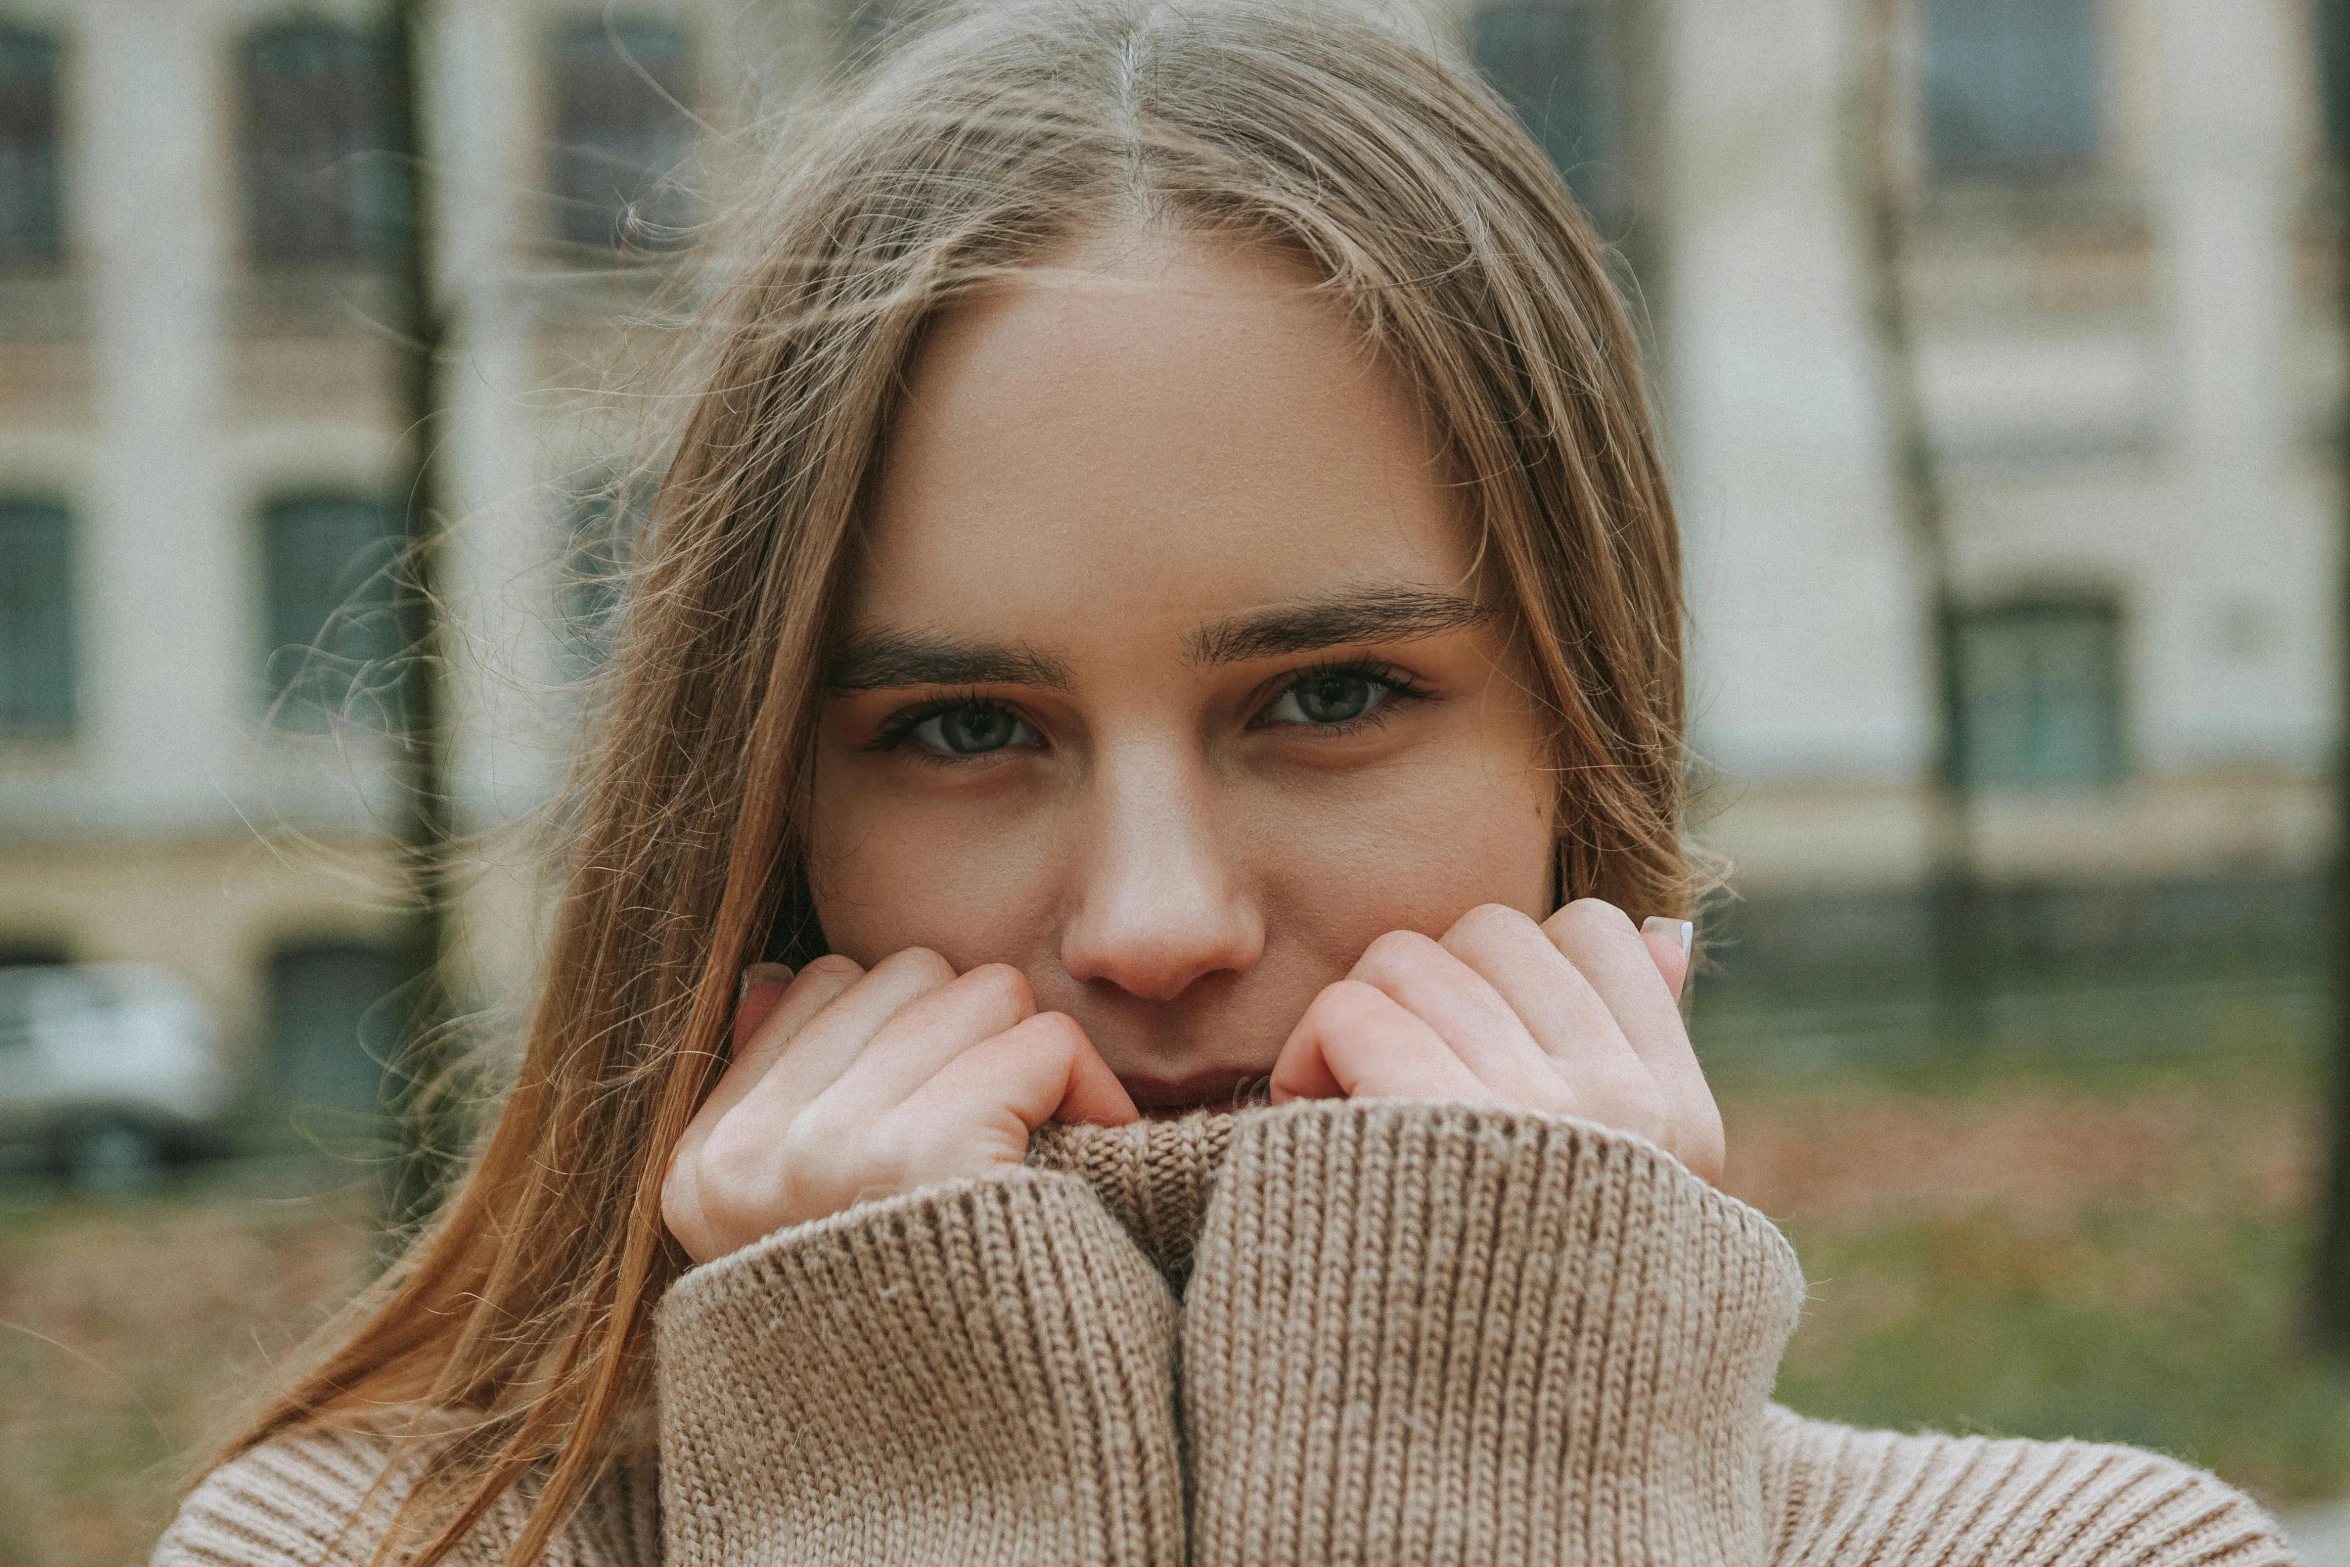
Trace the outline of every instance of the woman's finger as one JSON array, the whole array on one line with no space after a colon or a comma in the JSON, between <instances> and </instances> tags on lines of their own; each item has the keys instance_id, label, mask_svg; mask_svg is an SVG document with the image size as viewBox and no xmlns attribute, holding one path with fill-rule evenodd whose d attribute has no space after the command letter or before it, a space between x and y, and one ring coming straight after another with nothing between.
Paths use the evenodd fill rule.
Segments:
<instances>
[{"instance_id":1,"label":"woman's finger","mask_svg":"<svg viewBox=\"0 0 2350 1567\"><path fill-rule=\"evenodd\" d=\"M760 1036L753 1048L774 1048L796 1036L812 1019L868 974L866 968L844 955L830 954L811 960L782 995L778 1004L760 1025Z\"/></svg>"},{"instance_id":2,"label":"woman's finger","mask_svg":"<svg viewBox=\"0 0 2350 1567\"><path fill-rule=\"evenodd\" d=\"M982 965L914 998L876 1030L867 1046L831 1087L826 1108L855 1125L880 1118L922 1088L950 1063L978 1043L1010 1030L1035 1013L1033 992L1020 970L1001 963Z\"/></svg>"},{"instance_id":3,"label":"woman's finger","mask_svg":"<svg viewBox=\"0 0 2350 1567\"><path fill-rule=\"evenodd\" d=\"M1525 1020L1488 978L1444 943L1413 932L1398 931L1375 940L1348 976L1373 986L1429 1025L1484 1085L1504 1100L1534 1107L1553 1105L1559 1096L1559 1074Z\"/></svg>"},{"instance_id":4,"label":"woman's finger","mask_svg":"<svg viewBox=\"0 0 2350 1567\"><path fill-rule=\"evenodd\" d=\"M1122 1126L1139 1118L1129 1096L1075 1021L1063 1013L1034 1014L1002 1032L967 1046L873 1124L872 1137L880 1147L897 1151L890 1162L897 1189L971 1173L986 1166L1024 1163L1031 1132L1052 1118Z\"/></svg>"},{"instance_id":5,"label":"woman's finger","mask_svg":"<svg viewBox=\"0 0 2350 1567\"><path fill-rule=\"evenodd\" d=\"M1565 906L1542 929L1599 994L1672 1107L1675 1136L1667 1145L1708 1180L1718 1177L1722 1160L1722 1131L1719 1112L1694 1051L1670 978L1656 955L1655 947L1621 910L1599 899L1582 899Z\"/></svg>"},{"instance_id":6,"label":"woman's finger","mask_svg":"<svg viewBox=\"0 0 2350 1567\"><path fill-rule=\"evenodd\" d=\"M1503 904L1486 904L1461 915L1445 933L1445 948L1491 985L1523 1022L1542 1052L1549 1097L1524 1102L1663 1139L1674 1103L1626 1039L1603 998L1533 920Z\"/></svg>"},{"instance_id":7,"label":"woman's finger","mask_svg":"<svg viewBox=\"0 0 2350 1567\"><path fill-rule=\"evenodd\" d=\"M790 1039L799 1021L821 1009L865 972L848 958L835 956L816 959L795 978L781 965L754 965L734 1022L734 1044L728 1067L697 1114L680 1146L689 1148L751 1092ZM786 976L788 983L778 983L775 974Z\"/></svg>"},{"instance_id":8,"label":"woman's finger","mask_svg":"<svg viewBox=\"0 0 2350 1567\"><path fill-rule=\"evenodd\" d=\"M857 967L850 959L823 958L811 963L754 1039L753 1055L766 1057L765 1066L740 1102L778 1128L843 1077L878 1033L898 1012L954 980L953 970L938 953L911 948L889 956L867 971L850 974Z\"/></svg>"},{"instance_id":9,"label":"woman's finger","mask_svg":"<svg viewBox=\"0 0 2350 1567\"><path fill-rule=\"evenodd\" d=\"M793 980L793 971L786 965L761 961L743 970L738 1001L732 1027L732 1060L740 1060L760 1027L781 1001Z\"/></svg>"},{"instance_id":10,"label":"woman's finger","mask_svg":"<svg viewBox=\"0 0 2350 1567\"><path fill-rule=\"evenodd\" d=\"M1598 899L1579 899L1556 912L1540 927L1544 935L1587 981L1643 1062L1656 1071L1688 1055L1688 1036L1673 989L1648 943L1621 909Z\"/></svg>"},{"instance_id":11,"label":"woman's finger","mask_svg":"<svg viewBox=\"0 0 2350 1567\"><path fill-rule=\"evenodd\" d=\"M1661 916L1653 916L1642 921L1640 928L1642 939L1678 1005L1685 1002L1688 976L1692 954L1694 927L1691 921Z\"/></svg>"},{"instance_id":12,"label":"woman's finger","mask_svg":"<svg viewBox=\"0 0 2350 1567\"><path fill-rule=\"evenodd\" d=\"M829 955L815 959L795 978L780 988L754 974L737 1012L735 1063L761 1073L807 1023L866 975L864 968L845 956ZM759 969L780 969L781 965L759 965Z\"/></svg>"},{"instance_id":13,"label":"woman's finger","mask_svg":"<svg viewBox=\"0 0 2350 1567\"><path fill-rule=\"evenodd\" d=\"M1468 911L1447 931L1440 945L1488 983L1521 1021L1547 1057L1554 1061L1631 1050L1604 998L1537 923L1518 910L1493 903Z\"/></svg>"},{"instance_id":14,"label":"woman's finger","mask_svg":"<svg viewBox=\"0 0 2350 1567\"><path fill-rule=\"evenodd\" d=\"M1271 1079L1272 1101L1276 1106L1300 1099L1351 1098L1398 1098L1476 1102L1497 1097L1428 1023L1370 983L1349 978L1325 987L1296 1025L1278 1056Z\"/></svg>"},{"instance_id":15,"label":"woman's finger","mask_svg":"<svg viewBox=\"0 0 2350 1567\"><path fill-rule=\"evenodd\" d=\"M1016 1156L1025 1157L1025 1135L1052 1120L1101 1125L1126 1125L1140 1118L1130 1096L1079 1025L1065 1013L1037 1013L958 1052L901 1103L902 1110L920 1115L951 1115L967 1125L976 1105L1008 1112L1018 1123L1020 1146Z\"/></svg>"}]
</instances>

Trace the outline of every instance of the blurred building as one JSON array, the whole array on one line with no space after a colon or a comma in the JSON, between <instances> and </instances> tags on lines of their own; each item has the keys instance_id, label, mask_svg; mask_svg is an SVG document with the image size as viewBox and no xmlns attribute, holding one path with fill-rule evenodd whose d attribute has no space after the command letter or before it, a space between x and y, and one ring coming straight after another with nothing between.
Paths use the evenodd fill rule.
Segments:
<instances>
[{"instance_id":1,"label":"blurred building","mask_svg":"<svg viewBox=\"0 0 2350 1567\"><path fill-rule=\"evenodd\" d=\"M2332 202L2323 168L2309 8L2286 0L1940 0L1850 8L1820 3L1715 9L1675 32L1662 167L1664 374L1692 554L1698 741L1722 776L1712 838L1740 860L1750 892L1914 887L1942 856L1987 887L2119 886L2120 897L2062 902L2066 923L2141 933L2150 913L2275 930L2331 839L2324 782L2336 711L2339 360ZM1897 291L1912 347L1889 355L1854 172L1872 13L1892 12L1889 133L1900 221ZM1944 514L1930 538L1901 501L1900 382L1920 393L1919 431ZM1944 770L1958 787L1955 831L1931 782Z\"/></svg>"},{"instance_id":2,"label":"blurred building","mask_svg":"<svg viewBox=\"0 0 2350 1567\"><path fill-rule=\"evenodd\" d=\"M1797 0L1735 7L1680 0L1429 1L1534 126L1625 257L1647 304L1690 552L1696 734L1710 781L1699 835L1736 858L1754 906L1835 935L1894 928L1953 863L1980 886L2121 890L2099 907L2244 907L2208 891L2304 883L2329 844L2325 767L2335 719L2338 327L2307 15L2300 0ZM388 88L381 5L350 0L0 0L0 960L136 958L170 963L206 988L245 1059L290 1095L365 1093L347 1058L394 972L401 899L383 837L400 808L388 774L392 565L405 465L387 280L410 181L383 149ZM842 0L451 0L431 49L430 189L456 328L444 460L461 523L447 552L461 821L484 832L529 815L560 768L571 679L606 605L566 576L615 526L595 498L627 443L595 397L691 187L666 184L701 124L739 124L826 69L875 23ZM488 856L465 901L466 983L493 1000L528 972L543 893L521 851Z\"/></svg>"},{"instance_id":3,"label":"blurred building","mask_svg":"<svg viewBox=\"0 0 2350 1567\"><path fill-rule=\"evenodd\" d=\"M199 981L256 1078L296 1100L365 1101L373 1080L360 1049L388 1049L401 1015L376 1003L401 977L403 893L386 840L403 809L391 763L399 640L393 608L407 471L393 273L412 181L386 149L391 105L385 7L216 0L37 0L0 5L0 960L136 958L166 963ZM660 178L680 162L700 107L755 113L754 93L809 67L794 40L832 41L815 23L704 6L470 0L444 7L432 61L431 193L456 323L442 456L457 517L437 584L454 612L449 688L458 711L457 814L469 832L524 818L552 789L594 604L564 575L610 526L593 499L626 442L591 445L581 414L645 288L622 239L661 231ZM495 1000L529 969L537 887L490 854L464 899L467 1000Z\"/></svg>"}]
</instances>

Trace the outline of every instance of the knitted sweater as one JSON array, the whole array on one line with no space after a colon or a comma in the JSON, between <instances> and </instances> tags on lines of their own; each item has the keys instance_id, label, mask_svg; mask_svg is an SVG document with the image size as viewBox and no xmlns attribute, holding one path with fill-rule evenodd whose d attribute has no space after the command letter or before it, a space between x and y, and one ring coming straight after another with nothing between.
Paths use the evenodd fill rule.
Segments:
<instances>
[{"instance_id":1,"label":"knitted sweater","mask_svg":"<svg viewBox=\"0 0 2350 1567\"><path fill-rule=\"evenodd\" d=\"M661 1302L656 1331L658 1444L606 1471L547 1559L586 1567L735 1567L739 1564L1250 1564L1407 1563L1862 1567L1890 1564L2249 1567L2293 1561L2271 1524L2242 1495L2180 1462L2121 1447L1867 1433L1799 1418L1767 1401L1804 1289L1790 1246L1769 1221L1640 1138L1538 1113L1435 1104L1326 1102L1105 1129L1047 1127L1024 1169L922 1189L786 1230L686 1274ZM276 1439L208 1476L155 1551L157 1567L363 1561L420 1462L376 1436L319 1431ZM473 1535L467 1563L493 1563L524 1513L510 1495Z\"/></svg>"}]
</instances>

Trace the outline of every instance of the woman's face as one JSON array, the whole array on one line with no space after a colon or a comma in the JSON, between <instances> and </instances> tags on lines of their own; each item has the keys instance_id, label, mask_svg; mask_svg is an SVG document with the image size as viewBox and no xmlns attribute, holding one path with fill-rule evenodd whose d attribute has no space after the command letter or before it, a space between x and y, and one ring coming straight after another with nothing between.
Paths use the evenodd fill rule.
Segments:
<instances>
[{"instance_id":1,"label":"woman's face","mask_svg":"<svg viewBox=\"0 0 2350 1567\"><path fill-rule=\"evenodd\" d=\"M1535 710L1506 650L1498 601L1477 566L1465 507L1407 390L1293 263L1207 241L1125 238L1097 241L941 322L912 370L832 658L816 766L810 878L828 944L866 966L909 946L934 948L958 970L1000 961L1024 971L1040 1008L1071 1014L1144 1109L1229 1100L1236 1082L1265 1074L1309 1001L1390 929L1436 934L1485 901L1549 914L1555 793Z\"/></svg>"}]
</instances>

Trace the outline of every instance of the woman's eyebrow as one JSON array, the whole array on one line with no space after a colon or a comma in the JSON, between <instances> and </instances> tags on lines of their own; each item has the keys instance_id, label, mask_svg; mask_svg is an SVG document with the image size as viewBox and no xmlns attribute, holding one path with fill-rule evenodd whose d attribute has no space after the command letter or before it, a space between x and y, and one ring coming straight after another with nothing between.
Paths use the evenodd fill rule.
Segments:
<instances>
[{"instance_id":1,"label":"woman's eyebrow","mask_svg":"<svg viewBox=\"0 0 2350 1567\"><path fill-rule=\"evenodd\" d=\"M942 634L883 630L850 635L833 655L826 668L826 686L837 693L937 685L1020 685L1065 691L1071 686L1068 672L1058 661L1024 646L973 642Z\"/></svg>"},{"instance_id":2,"label":"woman's eyebrow","mask_svg":"<svg viewBox=\"0 0 2350 1567\"><path fill-rule=\"evenodd\" d=\"M1474 625L1490 618L1493 611L1471 599L1436 590L1397 586L1368 588L1289 604L1204 625L1191 636L1185 654L1195 664L1220 664L1283 656L1340 645L1408 641Z\"/></svg>"}]
</instances>

